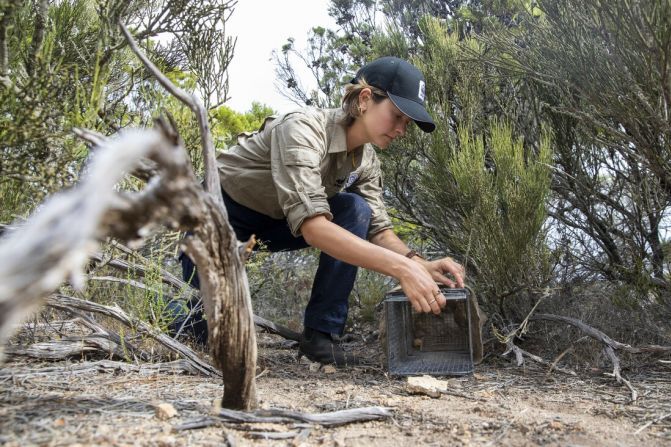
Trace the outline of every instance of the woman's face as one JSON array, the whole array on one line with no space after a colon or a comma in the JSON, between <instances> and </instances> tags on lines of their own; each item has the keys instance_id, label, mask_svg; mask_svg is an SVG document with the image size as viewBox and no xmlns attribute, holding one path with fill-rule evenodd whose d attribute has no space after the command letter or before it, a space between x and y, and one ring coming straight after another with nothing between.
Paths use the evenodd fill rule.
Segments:
<instances>
[{"instance_id":1,"label":"woman's face","mask_svg":"<svg viewBox=\"0 0 671 447\"><path fill-rule=\"evenodd\" d=\"M411 120L398 109L388 97L377 103L373 100L372 95L365 95L360 102L362 113L360 116L368 141L382 149L387 148L390 143L395 139L404 135L407 127Z\"/></svg>"}]
</instances>

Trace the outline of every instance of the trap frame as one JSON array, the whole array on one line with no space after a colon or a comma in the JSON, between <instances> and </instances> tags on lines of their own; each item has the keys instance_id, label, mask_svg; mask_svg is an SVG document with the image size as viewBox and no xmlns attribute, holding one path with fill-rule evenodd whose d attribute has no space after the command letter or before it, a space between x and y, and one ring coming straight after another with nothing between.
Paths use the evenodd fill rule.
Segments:
<instances>
[{"instance_id":1,"label":"trap frame","mask_svg":"<svg viewBox=\"0 0 671 447\"><path fill-rule=\"evenodd\" d=\"M429 313L419 313L413 310L407 297L400 291L390 292L384 301L383 310L385 316L387 365L390 374L399 376L418 375L465 375L474 372L473 351L471 333L478 328L471 328L471 310L469 305L470 293L468 289L456 289L444 288L440 290L448 303L439 316Z\"/></svg>"}]
</instances>

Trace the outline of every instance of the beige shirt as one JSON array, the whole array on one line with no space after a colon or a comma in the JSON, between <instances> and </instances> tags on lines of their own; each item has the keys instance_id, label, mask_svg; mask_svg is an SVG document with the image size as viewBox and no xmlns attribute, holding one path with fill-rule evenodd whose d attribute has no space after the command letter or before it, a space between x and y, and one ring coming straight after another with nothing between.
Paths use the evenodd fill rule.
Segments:
<instances>
[{"instance_id":1,"label":"beige shirt","mask_svg":"<svg viewBox=\"0 0 671 447\"><path fill-rule=\"evenodd\" d=\"M258 132L240 135L237 144L217 157L222 187L233 200L249 208L276 219L286 218L293 235L298 236L304 219L318 215L325 215L330 221L332 217L327 199L340 192L346 191L358 194L369 204L372 214L368 237L392 226L382 198L382 186L380 164L373 147L367 144L348 153L346 145L346 130L342 122L345 115L341 109L326 109L306 108L277 117L268 117Z\"/></svg>"}]
</instances>

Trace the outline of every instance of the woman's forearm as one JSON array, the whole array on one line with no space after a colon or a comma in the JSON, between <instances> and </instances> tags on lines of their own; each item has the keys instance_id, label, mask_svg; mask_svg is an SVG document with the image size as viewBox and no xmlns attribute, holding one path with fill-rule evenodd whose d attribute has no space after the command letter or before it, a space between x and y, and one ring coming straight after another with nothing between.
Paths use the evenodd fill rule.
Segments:
<instances>
[{"instance_id":1,"label":"woman's forearm","mask_svg":"<svg viewBox=\"0 0 671 447\"><path fill-rule=\"evenodd\" d=\"M316 216L305 221L301 227L302 234L308 244L323 251L333 257L347 263L375 271L399 279L409 270L407 266L409 260L396 250L389 249L382 245L377 245L360 238L331 222L323 216Z\"/></svg>"}]
</instances>

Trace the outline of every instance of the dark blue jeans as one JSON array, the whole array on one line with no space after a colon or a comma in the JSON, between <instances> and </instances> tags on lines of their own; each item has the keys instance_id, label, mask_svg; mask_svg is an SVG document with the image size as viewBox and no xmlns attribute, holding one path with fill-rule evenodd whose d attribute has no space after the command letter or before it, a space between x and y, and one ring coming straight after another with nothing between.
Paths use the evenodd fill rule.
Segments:
<instances>
[{"instance_id":1,"label":"dark blue jeans","mask_svg":"<svg viewBox=\"0 0 671 447\"><path fill-rule=\"evenodd\" d=\"M313 329L332 334L342 335L348 314L348 299L354 284L357 272L357 267L338 260L321 252L318 268L313 283L310 299L305 311L304 326ZM309 247L302 237L293 237L285 219L274 219L246 207L234 201L224 191L224 200L230 222L239 241L247 241L253 233L271 252L294 250ZM333 217L332 222L359 237L365 239L369 228L371 213L370 207L361 196L353 193L342 192L327 200ZM186 255L181 256L184 280L199 288L199 283L194 264Z\"/></svg>"}]
</instances>

